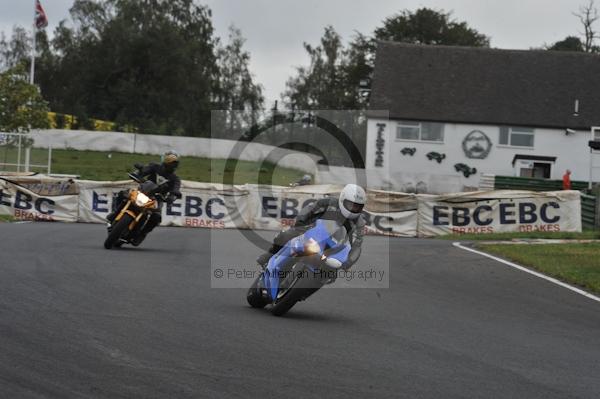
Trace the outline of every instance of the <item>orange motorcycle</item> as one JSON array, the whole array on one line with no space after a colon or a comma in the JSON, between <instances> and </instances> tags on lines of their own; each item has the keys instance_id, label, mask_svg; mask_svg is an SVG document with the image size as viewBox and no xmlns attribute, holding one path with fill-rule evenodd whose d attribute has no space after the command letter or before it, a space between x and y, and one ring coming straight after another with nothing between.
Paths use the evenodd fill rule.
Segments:
<instances>
[{"instance_id":1,"label":"orange motorcycle","mask_svg":"<svg viewBox=\"0 0 600 399\"><path fill-rule=\"evenodd\" d=\"M138 188L129 190L126 202L117 212L108 229L109 233L104 243L104 247L108 249L121 246L128 243L136 246L140 245L143 240L141 233L153 212L159 210L159 200L164 200L161 193L163 187L149 180L144 179L131 172L128 176L139 184Z\"/></svg>"}]
</instances>

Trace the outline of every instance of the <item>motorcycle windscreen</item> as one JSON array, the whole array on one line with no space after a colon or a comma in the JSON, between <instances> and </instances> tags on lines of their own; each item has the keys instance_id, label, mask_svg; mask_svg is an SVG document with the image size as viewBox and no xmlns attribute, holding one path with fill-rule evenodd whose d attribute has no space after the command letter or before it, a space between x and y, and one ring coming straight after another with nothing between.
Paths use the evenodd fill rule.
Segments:
<instances>
[{"instance_id":1,"label":"motorcycle windscreen","mask_svg":"<svg viewBox=\"0 0 600 399\"><path fill-rule=\"evenodd\" d=\"M150 195L154 194L154 193L158 187L155 183L149 180L148 180L141 184L140 189L144 194Z\"/></svg>"}]
</instances>

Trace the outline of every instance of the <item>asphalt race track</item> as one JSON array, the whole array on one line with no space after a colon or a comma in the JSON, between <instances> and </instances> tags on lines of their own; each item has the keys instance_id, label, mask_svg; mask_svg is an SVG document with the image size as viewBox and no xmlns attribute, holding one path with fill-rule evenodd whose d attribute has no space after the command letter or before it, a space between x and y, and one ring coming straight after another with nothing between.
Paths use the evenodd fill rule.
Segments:
<instances>
[{"instance_id":1,"label":"asphalt race track","mask_svg":"<svg viewBox=\"0 0 600 399\"><path fill-rule=\"evenodd\" d=\"M248 308L243 289L211 289L210 245L245 263L258 255L248 242L233 238L233 232L198 229L160 228L139 249L103 250L104 230L103 225L35 224L0 224L0 398L64 398L101 397L120 398L281 397L532 398L600 398L600 304L563 288L478 255L452 247L450 242L434 240L391 239L390 289L324 289L282 318L272 317L268 311ZM379 256L386 238L370 237L366 240L362 261Z\"/></svg>"}]
</instances>

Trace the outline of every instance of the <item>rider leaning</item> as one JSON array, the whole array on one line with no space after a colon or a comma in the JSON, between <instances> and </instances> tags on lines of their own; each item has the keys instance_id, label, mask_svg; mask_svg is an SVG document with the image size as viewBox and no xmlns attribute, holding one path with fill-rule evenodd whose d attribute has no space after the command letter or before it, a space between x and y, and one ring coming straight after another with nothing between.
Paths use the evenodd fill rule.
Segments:
<instances>
[{"instance_id":1,"label":"rider leaning","mask_svg":"<svg viewBox=\"0 0 600 399\"><path fill-rule=\"evenodd\" d=\"M342 266L343 269L348 269L357 261L361 253L361 247L363 239L363 231L367 221L362 213L363 208L366 203L366 194L363 188L354 184L348 184L343 189L338 198L327 198L321 199L307 206L301 210L296 218L294 226L288 230L280 232L274 239L273 244L269 250L258 258L257 262L264 268L267 264L270 258L276 253L291 239L305 232L317 219L334 220L344 225L348 233L349 241L351 248L347 261Z\"/></svg>"},{"instance_id":2,"label":"rider leaning","mask_svg":"<svg viewBox=\"0 0 600 399\"><path fill-rule=\"evenodd\" d=\"M169 204L181 197L180 189L181 183L180 179L175 173L179 165L179 155L173 151L167 151L162 157L162 161L160 164L156 163L151 163L140 168L137 176L148 179L156 184L160 185L166 182L163 189L160 193ZM161 215L162 202L159 200L159 206L153 212L140 234L139 240L141 241L145 236L161 223L162 218ZM127 200L126 198L127 192L121 191L116 202L120 205L115 209L119 210L123 206L123 202ZM106 218L110 224L116 215L115 211Z\"/></svg>"}]
</instances>

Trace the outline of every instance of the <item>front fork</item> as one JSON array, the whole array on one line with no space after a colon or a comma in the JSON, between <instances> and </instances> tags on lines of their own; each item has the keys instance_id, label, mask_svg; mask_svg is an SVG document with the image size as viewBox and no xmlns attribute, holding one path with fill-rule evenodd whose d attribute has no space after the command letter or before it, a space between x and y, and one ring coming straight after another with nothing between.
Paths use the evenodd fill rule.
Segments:
<instances>
[{"instance_id":1,"label":"front fork","mask_svg":"<svg viewBox=\"0 0 600 399\"><path fill-rule=\"evenodd\" d=\"M126 213L133 218L133 221L129 224L128 229L129 231L133 231L142 219L146 214L148 212L142 211L137 213L131 209L132 201L129 199L115 218L113 223L117 223Z\"/></svg>"}]
</instances>

